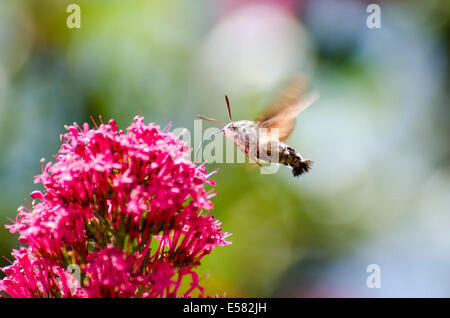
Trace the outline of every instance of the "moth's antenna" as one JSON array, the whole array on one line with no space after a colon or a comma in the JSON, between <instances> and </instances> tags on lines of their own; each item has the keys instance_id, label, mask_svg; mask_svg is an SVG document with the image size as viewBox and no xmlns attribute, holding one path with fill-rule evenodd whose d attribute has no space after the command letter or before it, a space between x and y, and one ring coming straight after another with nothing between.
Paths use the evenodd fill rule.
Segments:
<instances>
[{"instance_id":1,"label":"moth's antenna","mask_svg":"<svg viewBox=\"0 0 450 318\"><path fill-rule=\"evenodd\" d=\"M227 96L228 95L225 95L225 99L227 107L228 115L230 122L231 123L233 123L232 116L231 117L231 112L229 100Z\"/></svg>"},{"instance_id":2,"label":"moth's antenna","mask_svg":"<svg viewBox=\"0 0 450 318\"><path fill-rule=\"evenodd\" d=\"M224 131L224 129L220 129L222 130L217 131L206 138L201 142L197 149L196 155L194 163L196 163L198 158L198 155L202 145L207 141L209 140L215 135L219 133Z\"/></svg>"},{"instance_id":3,"label":"moth's antenna","mask_svg":"<svg viewBox=\"0 0 450 318\"><path fill-rule=\"evenodd\" d=\"M221 123L225 125L226 123L223 121L211 118L206 117L202 115L197 115L198 118L209 121L217 122Z\"/></svg>"}]
</instances>

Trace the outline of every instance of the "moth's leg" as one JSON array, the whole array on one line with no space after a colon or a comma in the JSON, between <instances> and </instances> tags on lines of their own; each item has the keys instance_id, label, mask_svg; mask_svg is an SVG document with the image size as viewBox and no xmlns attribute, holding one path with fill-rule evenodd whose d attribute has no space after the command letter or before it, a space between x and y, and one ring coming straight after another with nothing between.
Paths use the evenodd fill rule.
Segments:
<instances>
[{"instance_id":1,"label":"moth's leg","mask_svg":"<svg viewBox=\"0 0 450 318\"><path fill-rule=\"evenodd\" d=\"M261 167L262 167L263 163L260 159L256 159L256 164Z\"/></svg>"},{"instance_id":2,"label":"moth's leg","mask_svg":"<svg viewBox=\"0 0 450 318\"><path fill-rule=\"evenodd\" d=\"M262 160L254 155L254 154L249 153L248 158L249 156L249 163L252 164L257 164L258 166L262 166L263 162L263 160Z\"/></svg>"}]
</instances>

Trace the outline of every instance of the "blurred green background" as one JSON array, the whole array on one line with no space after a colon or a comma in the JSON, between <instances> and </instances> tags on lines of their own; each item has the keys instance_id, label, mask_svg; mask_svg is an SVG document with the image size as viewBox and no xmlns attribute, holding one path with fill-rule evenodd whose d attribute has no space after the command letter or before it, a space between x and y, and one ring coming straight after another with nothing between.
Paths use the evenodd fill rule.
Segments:
<instances>
[{"instance_id":1,"label":"blurred green background","mask_svg":"<svg viewBox=\"0 0 450 318\"><path fill-rule=\"evenodd\" d=\"M243 164L208 164L208 171L218 167L214 214L220 219L233 245L216 249L204 259L200 271L209 294L226 292L226 296L251 297L413 297L450 296L450 157L449 92L450 6L448 1L381 1L381 29L369 29L366 25L368 2L359 0L263 1L238 0L166 1L57 0L0 1L0 255L9 256L11 249L18 246L17 237L3 228L31 191L41 187L33 184L33 177L40 172L39 160L57 152L65 124L89 121L89 115L114 118L123 130L140 111L148 121L193 129L196 114L227 120L223 97L227 93L231 100L234 120L252 119L270 100L280 83L294 72L306 73L322 97L298 118L296 129L287 142L306 157L315 161L312 171L298 179L293 179L290 169L282 167L276 175L261 175L258 169L250 170ZM68 29L66 6L76 2L81 8L81 29ZM378 290L366 287L368 264L380 264L382 285ZM212 123L203 123L203 127L219 127Z\"/></svg>"}]
</instances>

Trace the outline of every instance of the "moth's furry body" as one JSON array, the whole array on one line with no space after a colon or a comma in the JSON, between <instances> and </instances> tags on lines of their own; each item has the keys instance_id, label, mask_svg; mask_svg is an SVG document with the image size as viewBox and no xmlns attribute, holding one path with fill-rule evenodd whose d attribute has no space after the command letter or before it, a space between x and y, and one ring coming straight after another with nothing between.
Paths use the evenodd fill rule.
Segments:
<instances>
[{"instance_id":1,"label":"moth's furry body","mask_svg":"<svg viewBox=\"0 0 450 318\"><path fill-rule=\"evenodd\" d=\"M243 120L228 124L224 127L223 132L224 136L233 140L237 147L252 160L259 164L266 162L280 163L291 167L295 177L309 171L312 161L308 159L303 159L302 156L291 147L278 140L278 138L268 138L268 135L276 133L273 129L261 129L256 121Z\"/></svg>"},{"instance_id":2,"label":"moth's furry body","mask_svg":"<svg viewBox=\"0 0 450 318\"><path fill-rule=\"evenodd\" d=\"M307 83L305 78L299 75L293 78L289 84L279 94L273 102L255 121L245 120L237 121L233 122L229 102L227 96L225 96L230 123L225 125L222 131L225 137L232 139L238 148L252 160L261 165L262 162L274 162L283 164L291 167L294 177L296 177L310 170L312 161L308 159L303 159L302 156L291 147L283 143L293 131L297 115L311 105L318 97L316 91L305 95ZM226 123L219 120L199 115L200 118L211 121Z\"/></svg>"}]
</instances>

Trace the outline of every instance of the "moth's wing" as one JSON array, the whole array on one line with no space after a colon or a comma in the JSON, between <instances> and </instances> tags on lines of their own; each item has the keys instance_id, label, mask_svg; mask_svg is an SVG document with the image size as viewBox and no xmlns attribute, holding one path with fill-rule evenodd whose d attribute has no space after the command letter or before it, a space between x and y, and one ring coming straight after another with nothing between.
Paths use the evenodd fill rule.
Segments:
<instances>
[{"instance_id":1,"label":"moth's wing","mask_svg":"<svg viewBox=\"0 0 450 318\"><path fill-rule=\"evenodd\" d=\"M293 131L296 117L304 110L312 104L318 97L317 91L307 92L308 87L308 83L305 77L298 75L291 79L285 87L285 88L281 90L272 102L262 114L255 119L259 127L268 129L270 134L270 128L278 128L278 137L280 141L284 141Z\"/></svg>"}]
</instances>

